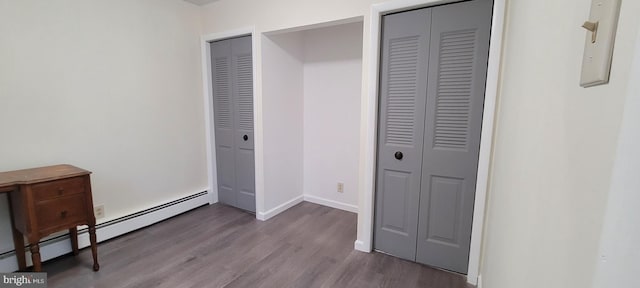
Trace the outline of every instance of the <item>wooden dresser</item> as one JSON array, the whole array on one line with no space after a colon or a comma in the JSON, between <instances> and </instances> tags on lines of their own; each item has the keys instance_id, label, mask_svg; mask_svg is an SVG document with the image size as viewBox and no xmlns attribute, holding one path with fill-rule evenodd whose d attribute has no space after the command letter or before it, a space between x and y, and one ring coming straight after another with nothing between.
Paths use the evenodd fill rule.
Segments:
<instances>
[{"instance_id":1,"label":"wooden dresser","mask_svg":"<svg viewBox=\"0 0 640 288\"><path fill-rule=\"evenodd\" d=\"M93 258L93 269L98 272L97 252L94 215L89 171L69 165L56 165L45 167L13 171L0 173L0 192L9 192L9 201L14 243L19 269L23 272L26 268L24 236L28 240L34 271L41 272L41 264L39 248L39 240L51 234L63 230L69 231L74 256L78 254L77 225L87 225L89 233Z\"/></svg>"}]
</instances>

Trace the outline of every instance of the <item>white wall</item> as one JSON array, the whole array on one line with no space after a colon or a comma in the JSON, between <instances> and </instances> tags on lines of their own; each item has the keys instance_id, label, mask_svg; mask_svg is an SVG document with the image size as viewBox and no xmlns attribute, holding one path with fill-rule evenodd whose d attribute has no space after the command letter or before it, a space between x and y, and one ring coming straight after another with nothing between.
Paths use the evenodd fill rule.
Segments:
<instances>
[{"instance_id":1,"label":"white wall","mask_svg":"<svg viewBox=\"0 0 640 288\"><path fill-rule=\"evenodd\" d=\"M304 171L304 192L307 199L326 201L344 209L356 210L358 202L358 189L359 145L362 50L362 21L330 27L313 29L304 31ZM337 182L344 182L344 193L337 193Z\"/></svg>"},{"instance_id":2,"label":"white wall","mask_svg":"<svg viewBox=\"0 0 640 288\"><path fill-rule=\"evenodd\" d=\"M637 14L640 9L640 1L622 1L622 10L615 47L610 84L586 89L578 87L585 32L580 26L589 14L590 1L574 0L563 1L545 0L540 1L509 1L497 121L491 182L489 191L483 255L481 271L484 287L496 288L517 287L544 287L548 288L587 287L591 286L607 199L627 85L630 80L629 71L633 45L639 24Z\"/></svg>"},{"instance_id":3,"label":"white wall","mask_svg":"<svg viewBox=\"0 0 640 288\"><path fill-rule=\"evenodd\" d=\"M301 197L303 193L303 85L303 49L302 38L299 33L287 33L278 35L262 36L262 74L264 84L262 88L263 102L263 115L265 195L265 213L287 202Z\"/></svg>"},{"instance_id":4,"label":"white wall","mask_svg":"<svg viewBox=\"0 0 640 288\"><path fill-rule=\"evenodd\" d=\"M92 180L95 204L105 204L106 217L99 222L118 217L162 203L205 190L207 185L204 123L200 63L200 15L198 7L179 0L89 0L19 1L1 0L0 5L0 128L3 136L0 142L0 171L63 163L68 163L93 171ZM0 207L0 252L13 249L6 212L6 202L2 196Z\"/></svg>"},{"instance_id":5,"label":"white wall","mask_svg":"<svg viewBox=\"0 0 640 288\"><path fill-rule=\"evenodd\" d=\"M203 7L202 20L205 34L210 33L230 30L249 25L254 26L258 32L274 31L351 18L361 16L368 16L372 3L389 2L384 0L351 0L347 1L341 0L309 1L283 0L262 1L250 0L221 0Z\"/></svg>"},{"instance_id":6,"label":"white wall","mask_svg":"<svg viewBox=\"0 0 640 288\"><path fill-rule=\"evenodd\" d=\"M640 153L636 152L640 144L640 83L636 81L629 81L629 87L627 91L622 123L612 177L612 181L607 202L603 230L601 234L599 257L595 275L594 288L622 287L640 287L640 249L638 245L640 241L640 226L637 221L640 217L640 210L637 206L640 202L640 178L637 174L640 170ZM640 79L640 32L636 39L635 54L629 79Z\"/></svg>"}]
</instances>

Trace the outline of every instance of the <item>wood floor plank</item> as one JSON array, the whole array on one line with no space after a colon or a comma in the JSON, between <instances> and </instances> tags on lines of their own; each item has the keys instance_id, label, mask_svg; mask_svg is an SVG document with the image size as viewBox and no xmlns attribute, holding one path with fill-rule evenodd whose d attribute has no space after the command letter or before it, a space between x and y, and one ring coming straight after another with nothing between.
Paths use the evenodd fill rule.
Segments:
<instances>
[{"instance_id":1,"label":"wood floor plank","mask_svg":"<svg viewBox=\"0 0 640 288\"><path fill-rule=\"evenodd\" d=\"M48 274L48 287L279 287L404 287L469 288L463 276L435 269L379 253L365 253L354 251L353 244L356 237L357 214L309 203L302 202L268 221L257 221L254 215L220 204L205 206L145 228L99 244L100 271L94 273L91 268L91 251L84 248L78 256L67 255L44 263L43 268Z\"/></svg>"}]
</instances>

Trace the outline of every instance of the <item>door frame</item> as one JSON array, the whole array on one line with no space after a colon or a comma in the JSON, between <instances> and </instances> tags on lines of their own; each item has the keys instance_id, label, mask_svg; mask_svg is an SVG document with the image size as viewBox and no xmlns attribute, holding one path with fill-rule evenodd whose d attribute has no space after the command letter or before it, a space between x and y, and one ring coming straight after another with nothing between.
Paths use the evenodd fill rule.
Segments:
<instances>
[{"instance_id":1,"label":"door frame","mask_svg":"<svg viewBox=\"0 0 640 288\"><path fill-rule=\"evenodd\" d=\"M213 204L218 202L216 149L215 136L215 125L213 103L212 72L211 63L211 52L210 43L216 41L244 36L251 36L252 45L253 101L254 135L254 154L256 213L256 218L263 220L258 217L258 212L263 210L261 203L263 203L263 175L262 171L263 163L263 148L262 122L259 116L259 101L256 77L257 73L257 52L255 27L246 27L238 29L209 34L201 36L202 78L205 115L206 143L208 188L209 204Z\"/></svg>"},{"instance_id":2,"label":"door frame","mask_svg":"<svg viewBox=\"0 0 640 288\"><path fill-rule=\"evenodd\" d=\"M369 57L368 78L368 91L363 102L366 108L363 112L363 126L364 143L363 164L362 187L359 218L358 238L355 242L355 250L370 252L373 246L374 220L375 207L374 202L375 195L378 112L379 61L381 28L382 16L391 13L449 3L460 2L460 0L401 0L372 5L370 16L369 41L367 49ZM496 104L500 78L500 69L503 40L503 32L505 24L505 0L494 0L490 39L488 67L485 91L485 96L475 197L468 269L467 282L474 285L478 283L487 191L490 173L495 120Z\"/></svg>"}]
</instances>

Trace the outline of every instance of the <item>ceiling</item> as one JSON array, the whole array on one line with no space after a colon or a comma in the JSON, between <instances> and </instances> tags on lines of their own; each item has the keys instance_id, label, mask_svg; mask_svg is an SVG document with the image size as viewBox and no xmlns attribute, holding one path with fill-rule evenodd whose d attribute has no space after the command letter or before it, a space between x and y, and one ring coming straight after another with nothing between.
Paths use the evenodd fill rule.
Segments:
<instances>
[{"instance_id":1,"label":"ceiling","mask_svg":"<svg viewBox=\"0 0 640 288\"><path fill-rule=\"evenodd\" d=\"M220 1L218 0L184 0L184 1L192 3L200 6L208 4L213 2Z\"/></svg>"}]
</instances>

